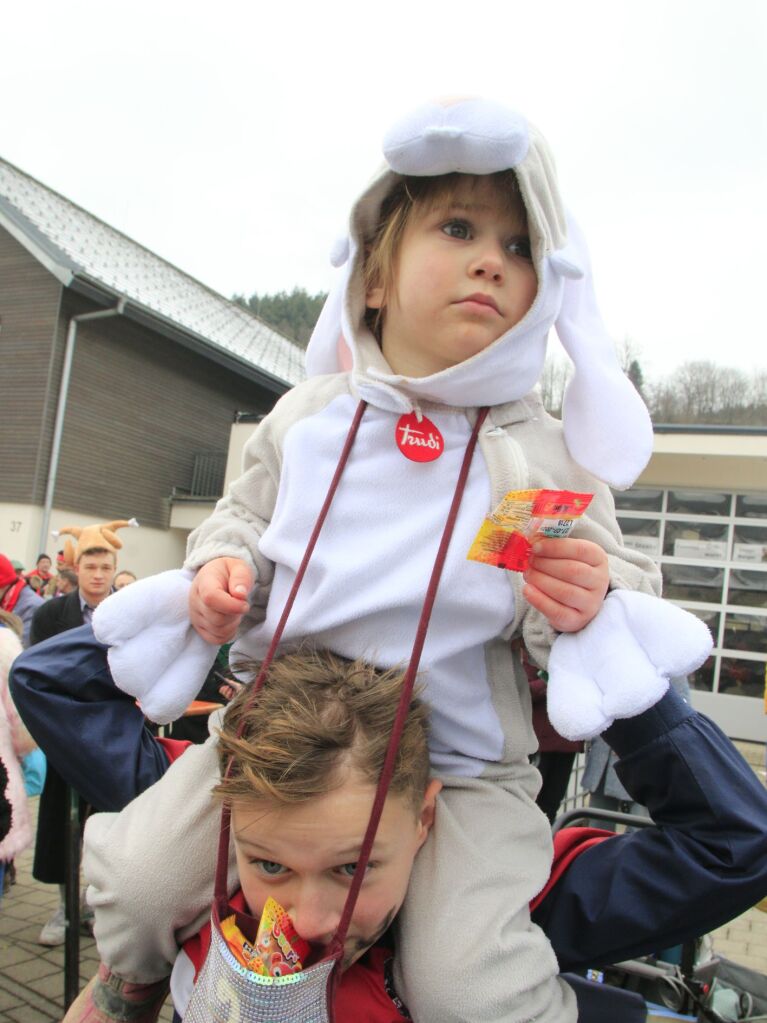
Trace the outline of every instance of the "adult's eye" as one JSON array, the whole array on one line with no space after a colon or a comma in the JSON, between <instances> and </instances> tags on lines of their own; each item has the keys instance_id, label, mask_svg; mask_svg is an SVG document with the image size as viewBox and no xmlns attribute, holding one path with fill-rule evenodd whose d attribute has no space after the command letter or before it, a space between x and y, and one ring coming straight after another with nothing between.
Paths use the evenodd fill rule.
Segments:
<instances>
[{"instance_id":1,"label":"adult's eye","mask_svg":"<svg viewBox=\"0 0 767 1023\"><path fill-rule=\"evenodd\" d=\"M277 876L285 871L285 867L281 864L274 861L262 860L255 860L254 863L262 873L271 876Z\"/></svg>"},{"instance_id":2,"label":"adult's eye","mask_svg":"<svg viewBox=\"0 0 767 1023\"><path fill-rule=\"evenodd\" d=\"M451 237L461 239L468 239L470 236L470 227L465 221L457 220L452 220L443 225L442 229L444 233Z\"/></svg>"},{"instance_id":3,"label":"adult's eye","mask_svg":"<svg viewBox=\"0 0 767 1023\"><path fill-rule=\"evenodd\" d=\"M530 240L526 237L512 239L507 245L507 250L510 254L518 256L523 259L531 261L532 257Z\"/></svg>"},{"instance_id":4,"label":"adult's eye","mask_svg":"<svg viewBox=\"0 0 767 1023\"><path fill-rule=\"evenodd\" d=\"M342 865L337 868L338 872L347 878L352 878L357 867L357 862ZM375 864L368 863L365 870L365 876L367 876L373 868Z\"/></svg>"}]
</instances>

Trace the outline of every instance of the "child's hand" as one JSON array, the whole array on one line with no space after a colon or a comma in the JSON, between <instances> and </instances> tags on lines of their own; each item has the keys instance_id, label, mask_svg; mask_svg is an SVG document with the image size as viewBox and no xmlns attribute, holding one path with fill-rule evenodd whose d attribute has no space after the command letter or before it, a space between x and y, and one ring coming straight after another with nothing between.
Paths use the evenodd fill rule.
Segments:
<instances>
[{"instance_id":1,"label":"child's hand","mask_svg":"<svg viewBox=\"0 0 767 1023\"><path fill-rule=\"evenodd\" d=\"M233 639L242 618L248 609L247 596L254 584L253 571L242 559L224 557L215 559L201 567L193 580L189 597L190 620L196 631L206 642L220 645Z\"/></svg>"},{"instance_id":2,"label":"child's hand","mask_svg":"<svg viewBox=\"0 0 767 1023\"><path fill-rule=\"evenodd\" d=\"M523 594L532 606L544 614L553 628L560 632L577 632L593 619L601 607L609 585L609 571L607 557L603 549L591 541L569 538L540 538L535 541L529 567L524 574L525 583Z\"/></svg>"},{"instance_id":3,"label":"child's hand","mask_svg":"<svg viewBox=\"0 0 767 1023\"><path fill-rule=\"evenodd\" d=\"M218 687L218 691L224 698L228 702L234 699L234 698L242 689L244 684L233 679L227 680Z\"/></svg>"}]
</instances>

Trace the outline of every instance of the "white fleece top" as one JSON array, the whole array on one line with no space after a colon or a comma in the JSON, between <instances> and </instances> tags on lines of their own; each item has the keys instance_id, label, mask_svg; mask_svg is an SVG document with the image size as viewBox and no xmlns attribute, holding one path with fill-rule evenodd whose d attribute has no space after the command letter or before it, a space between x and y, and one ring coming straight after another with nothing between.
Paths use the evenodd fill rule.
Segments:
<instances>
[{"instance_id":1,"label":"white fleece top","mask_svg":"<svg viewBox=\"0 0 767 1023\"><path fill-rule=\"evenodd\" d=\"M481 431L434 608L420 666L430 708L433 767L439 773L479 776L490 762L523 761L535 748L525 683L516 684L509 643L512 634L523 631L531 654L544 665L555 633L521 597L521 576L466 559L467 551L484 517L508 490L539 486L593 491L597 496L575 533L599 542L609 553L612 585L653 592L658 586L658 569L646 558L623 548L608 489L573 463L562 440L560 427L534 397L493 408ZM394 441L399 412L371 405L363 417L355 445L284 634L283 647L307 639L347 657L362 657L384 668L408 662L424 596L476 410L422 403L419 407L444 435L445 451L435 462L415 463L404 457ZM187 568L194 569L217 556L243 557L254 567L258 581L252 600L253 610L231 652L233 664L243 655L258 659L265 653L323 501L361 392L358 375L337 374L309 380L285 395L257 429L244 451L245 470L211 517L190 536ZM362 384L368 397L374 397L377 384L368 377ZM405 408L415 405L404 390L396 391ZM387 383L385 399L388 404L394 389Z\"/></svg>"}]
</instances>

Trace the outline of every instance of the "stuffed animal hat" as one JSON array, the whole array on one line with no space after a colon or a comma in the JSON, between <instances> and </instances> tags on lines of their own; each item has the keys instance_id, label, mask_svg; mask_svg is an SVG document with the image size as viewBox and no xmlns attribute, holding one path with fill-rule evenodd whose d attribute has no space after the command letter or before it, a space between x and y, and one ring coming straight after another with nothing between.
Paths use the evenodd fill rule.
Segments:
<instances>
[{"instance_id":1,"label":"stuffed animal hat","mask_svg":"<svg viewBox=\"0 0 767 1023\"><path fill-rule=\"evenodd\" d=\"M336 245L331 260L341 271L308 345L306 363L309 376L351 368L360 397L393 411L403 410L408 401L431 400L460 406L500 404L522 398L538 382L544 363L548 331L553 325L576 368L563 402L563 430L569 452L578 464L617 489L630 486L646 465L652 451L652 426L646 407L622 370L596 305L586 242L571 217L566 215L559 194L551 154L541 134L520 115L495 103L476 98L444 104L428 103L396 123L384 138L385 165L352 209L349 236ZM365 297L362 276L364 250L377 227L382 202L402 177L443 175L452 172L483 175L514 169L527 214L533 260L538 280L537 298L523 319L488 348L459 364L425 378L407 378L393 374L364 323Z\"/></svg>"},{"instance_id":2,"label":"stuffed animal hat","mask_svg":"<svg viewBox=\"0 0 767 1023\"><path fill-rule=\"evenodd\" d=\"M69 539L65 543L62 567L73 567L85 551L100 548L115 552L123 547L122 541L117 535L115 530L126 527L138 527L139 523L133 518L129 520L114 520L107 523L95 524L82 527L76 526L66 526L51 533L56 538L62 534L72 535L77 541L76 547Z\"/></svg>"}]
</instances>

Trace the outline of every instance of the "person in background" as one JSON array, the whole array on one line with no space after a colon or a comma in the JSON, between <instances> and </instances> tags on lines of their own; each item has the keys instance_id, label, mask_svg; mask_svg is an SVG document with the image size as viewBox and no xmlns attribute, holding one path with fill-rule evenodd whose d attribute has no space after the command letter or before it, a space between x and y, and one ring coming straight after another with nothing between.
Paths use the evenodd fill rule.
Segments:
<instances>
[{"instance_id":1,"label":"person in background","mask_svg":"<svg viewBox=\"0 0 767 1023\"><path fill-rule=\"evenodd\" d=\"M523 647L522 652L523 665L527 675L531 694L533 726L540 749L533 759L541 775L542 783L535 802L553 825L558 814L560 806L566 794L574 761L577 753L583 751L585 743L568 740L559 735L550 722L547 712L548 674L530 662Z\"/></svg>"},{"instance_id":2,"label":"person in background","mask_svg":"<svg viewBox=\"0 0 767 1023\"><path fill-rule=\"evenodd\" d=\"M30 645L40 642L67 629L76 627L90 621L93 611L111 592L116 569L116 556L114 551L104 547L89 549L78 555L73 571L78 585L75 590L67 594L61 600L47 601L35 611L30 634Z\"/></svg>"},{"instance_id":3,"label":"person in background","mask_svg":"<svg viewBox=\"0 0 767 1023\"><path fill-rule=\"evenodd\" d=\"M49 582L53 580L53 575L51 571L52 564L51 559L46 553L41 553L37 559L35 568L23 574L32 589L37 593L42 594Z\"/></svg>"},{"instance_id":4,"label":"person in background","mask_svg":"<svg viewBox=\"0 0 767 1023\"><path fill-rule=\"evenodd\" d=\"M63 597L44 602L36 611L32 623L29 645L34 645L66 631L90 622L93 611L112 591L112 585L116 570L116 555L114 550L105 546L75 552L75 571L78 587ZM65 875L65 839L69 802L68 787L60 775L49 765L40 802L33 868L33 877L39 882L59 885L60 903L56 911L43 927L37 943L48 946L63 944L66 934L64 895ZM80 820L82 825L87 815L87 804L80 800Z\"/></svg>"},{"instance_id":5,"label":"person in background","mask_svg":"<svg viewBox=\"0 0 767 1023\"><path fill-rule=\"evenodd\" d=\"M10 802L7 795L8 779L8 774L4 763L0 757L0 840L4 839L10 831L12 819L12 810ZM2 900L2 894L4 890L5 878L5 866L0 860L0 903Z\"/></svg>"},{"instance_id":6,"label":"person in background","mask_svg":"<svg viewBox=\"0 0 767 1023\"><path fill-rule=\"evenodd\" d=\"M122 570L115 576L114 583L114 589L118 590L137 581L137 577L133 572L126 570Z\"/></svg>"},{"instance_id":7,"label":"person in background","mask_svg":"<svg viewBox=\"0 0 767 1023\"><path fill-rule=\"evenodd\" d=\"M30 632L34 614L44 604L43 600L28 584L24 576L19 576L12 562L4 555L0 553L0 609L17 616L22 622L22 644L26 647L30 642Z\"/></svg>"},{"instance_id":8,"label":"person in background","mask_svg":"<svg viewBox=\"0 0 767 1023\"><path fill-rule=\"evenodd\" d=\"M56 597L65 596L77 590L78 588L78 577L76 572L71 569L63 568L58 571L56 575L49 585L46 597Z\"/></svg>"},{"instance_id":9,"label":"person in background","mask_svg":"<svg viewBox=\"0 0 767 1023\"><path fill-rule=\"evenodd\" d=\"M0 841L0 870L5 884L11 883L15 875L14 859L32 844L33 833L21 762L36 746L18 713L9 691L9 676L12 663L21 652L22 621L16 616L0 609L0 756L5 766L8 779L6 796L11 808L12 816L9 831Z\"/></svg>"}]
</instances>

